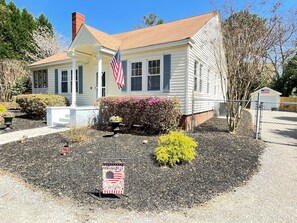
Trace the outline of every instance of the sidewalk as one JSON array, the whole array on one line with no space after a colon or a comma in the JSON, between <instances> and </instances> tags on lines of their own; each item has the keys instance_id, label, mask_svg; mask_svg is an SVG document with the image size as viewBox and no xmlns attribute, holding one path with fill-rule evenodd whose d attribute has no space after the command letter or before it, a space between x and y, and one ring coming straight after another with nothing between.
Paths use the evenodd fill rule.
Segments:
<instances>
[{"instance_id":1,"label":"sidewalk","mask_svg":"<svg viewBox=\"0 0 297 223\"><path fill-rule=\"evenodd\" d=\"M38 128L23 130L17 131L8 133L0 134L0 145L1 145L15 141L18 141L21 137L26 136L29 138L36 137L49 134L65 131L69 130L69 128L63 127L40 127L42 128Z\"/></svg>"}]
</instances>

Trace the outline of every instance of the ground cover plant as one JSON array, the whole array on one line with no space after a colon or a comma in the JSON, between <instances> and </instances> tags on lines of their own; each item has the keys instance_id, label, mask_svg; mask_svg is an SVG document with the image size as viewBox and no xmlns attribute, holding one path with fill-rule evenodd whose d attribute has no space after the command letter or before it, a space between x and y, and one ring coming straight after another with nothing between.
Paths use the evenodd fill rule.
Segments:
<instances>
[{"instance_id":1,"label":"ground cover plant","mask_svg":"<svg viewBox=\"0 0 297 223\"><path fill-rule=\"evenodd\" d=\"M158 144L158 136L143 136L128 134L121 134L118 138L104 137L112 133L90 129L84 132L90 137L87 143L70 143L69 152L65 155L61 155L60 150L65 144L65 137L61 134L54 134L25 140L24 143L15 142L1 146L0 155L0 166L2 170L18 174L28 182L58 196L66 196L83 205L90 205L96 208L119 208L132 209L140 211L156 211L178 209L182 207L191 207L196 204L200 204L223 192L233 190L235 186L240 186L254 174L259 164L259 156L263 148L256 140L245 134L250 125L243 124L243 135L236 135L228 133L228 127L225 119L213 119L198 128L196 132L189 134L200 145L196 150L196 158L190 163L177 165L172 168L161 166L155 160L154 151ZM122 160L126 162L125 196L113 197L103 197L100 192L102 188L101 164L105 160L116 156L130 158ZM247 113L242 123L250 123L251 116ZM145 139L148 143L142 144Z\"/></svg>"}]
</instances>

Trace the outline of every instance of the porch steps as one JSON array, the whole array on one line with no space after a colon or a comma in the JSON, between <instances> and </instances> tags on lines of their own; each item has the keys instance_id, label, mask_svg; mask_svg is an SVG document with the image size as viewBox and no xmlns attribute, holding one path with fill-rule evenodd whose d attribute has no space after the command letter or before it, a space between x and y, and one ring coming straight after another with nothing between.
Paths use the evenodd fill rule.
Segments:
<instances>
[{"instance_id":1,"label":"porch steps","mask_svg":"<svg viewBox=\"0 0 297 223\"><path fill-rule=\"evenodd\" d=\"M54 126L65 127L69 127L70 123L70 114L67 114L63 117L61 119L60 117L58 122L54 122L53 124Z\"/></svg>"}]
</instances>

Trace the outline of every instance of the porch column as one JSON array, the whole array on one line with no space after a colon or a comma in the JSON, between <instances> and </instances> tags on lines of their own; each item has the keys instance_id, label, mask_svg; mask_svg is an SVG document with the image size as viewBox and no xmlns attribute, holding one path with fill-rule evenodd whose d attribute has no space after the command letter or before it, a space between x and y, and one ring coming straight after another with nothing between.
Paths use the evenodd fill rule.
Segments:
<instances>
[{"instance_id":1,"label":"porch column","mask_svg":"<svg viewBox=\"0 0 297 223\"><path fill-rule=\"evenodd\" d=\"M72 58L72 102L71 106L74 107L78 106L76 104L76 59Z\"/></svg>"},{"instance_id":2,"label":"porch column","mask_svg":"<svg viewBox=\"0 0 297 223\"><path fill-rule=\"evenodd\" d=\"M98 98L101 98L102 96L102 55L100 54L97 55L98 59L98 90L97 88L98 94Z\"/></svg>"}]
</instances>

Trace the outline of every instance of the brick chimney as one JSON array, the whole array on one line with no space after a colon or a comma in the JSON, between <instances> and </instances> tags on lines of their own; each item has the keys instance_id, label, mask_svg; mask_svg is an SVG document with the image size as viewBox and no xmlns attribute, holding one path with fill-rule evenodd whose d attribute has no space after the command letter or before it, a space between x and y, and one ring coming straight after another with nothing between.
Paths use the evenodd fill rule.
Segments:
<instances>
[{"instance_id":1,"label":"brick chimney","mask_svg":"<svg viewBox=\"0 0 297 223\"><path fill-rule=\"evenodd\" d=\"M72 15L72 39L73 41L75 37L79 30L81 26L85 21L85 16L77 12L73 12Z\"/></svg>"}]
</instances>

